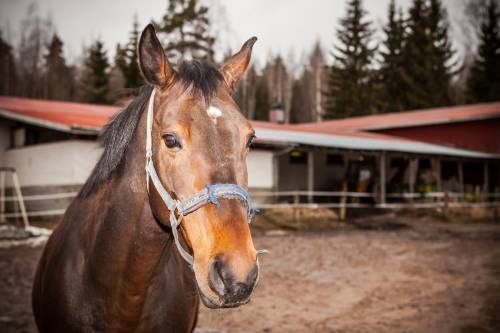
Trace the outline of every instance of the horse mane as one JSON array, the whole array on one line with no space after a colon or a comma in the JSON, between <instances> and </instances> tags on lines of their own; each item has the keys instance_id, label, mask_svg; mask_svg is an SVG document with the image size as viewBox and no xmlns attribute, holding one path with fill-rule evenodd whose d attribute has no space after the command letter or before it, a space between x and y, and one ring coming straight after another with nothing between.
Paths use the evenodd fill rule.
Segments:
<instances>
[{"instance_id":1,"label":"horse mane","mask_svg":"<svg viewBox=\"0 0 500 333\"><path fill-rule=\"evenodd\" d=\"M137 126L146 107L153 89L152 85L145 85L139 88L137 97L122 111L116 114L111 120L103 129L99 136L99 143L104 147L104 151L89 177L79 193L79 197L86 198L95 191L110 178L113 173L121 164L124 159L127 149L134 136ZM203 97L207 104L216 94L218 85L223 81L223 77L217 69L202 60L195 60L180 63L177 73L177 80L182 84L184 89L191 89L192 94L199 97Z\"/></svg>"}]
</instances>

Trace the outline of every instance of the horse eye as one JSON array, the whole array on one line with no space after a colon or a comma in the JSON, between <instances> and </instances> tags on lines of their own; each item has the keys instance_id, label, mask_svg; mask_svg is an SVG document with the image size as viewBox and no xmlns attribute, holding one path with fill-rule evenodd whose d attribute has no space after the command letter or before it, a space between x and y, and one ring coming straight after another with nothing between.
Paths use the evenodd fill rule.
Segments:
<instances>
[{"instance_id":1,"label":"horse eye","mask_svg":"<svg viewBox=\"0 0 500 333\"><path fill-rule=\"evenodd\" d=\"M255 135L251 135L248 140L247 145L248 149L252 144L253 142L256 137Z\"/></svg>"},{"instance_id":2,"label":"horse eye","mask_svg":"<svg viewBox=\"0 0 500 333\"><path fill-rule=\"evenodd\" d=\"M176 148L181 148L181 146L179 142L174 134L169 133L162 136L163 139L167 148L171 149Z\"/></svg>"}]
</instances>

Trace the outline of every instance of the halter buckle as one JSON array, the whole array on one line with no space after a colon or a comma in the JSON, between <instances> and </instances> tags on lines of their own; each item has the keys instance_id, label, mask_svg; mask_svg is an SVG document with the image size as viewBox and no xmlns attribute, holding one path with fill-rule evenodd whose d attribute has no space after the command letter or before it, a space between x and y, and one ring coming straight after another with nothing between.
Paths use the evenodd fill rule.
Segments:
<instances>
[{"instance_id":1,"label":"halter buckle","mask_svg":"<svg viewBox=\"0 0 500 333\"><path fill-rule=\"evenodd\" d=\"M183 212L180 206L181 201L176 200L176 204L172 212L172 213L176 219L177 219L179 224L182 220L184 216Z\"/></svg>"}]
</instances>

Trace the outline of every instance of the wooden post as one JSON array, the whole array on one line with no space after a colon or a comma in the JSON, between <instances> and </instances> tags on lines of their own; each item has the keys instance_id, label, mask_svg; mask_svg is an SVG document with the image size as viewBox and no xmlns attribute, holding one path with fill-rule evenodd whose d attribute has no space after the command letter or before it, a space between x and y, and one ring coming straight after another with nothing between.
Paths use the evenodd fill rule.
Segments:
<instances>
[{"instance_id":1,"label":"wooden post","mask_svg":"<svg viewBox=\"0 0 500 333\"><path fill-rule=\"evenodd\" d=\"M448 190L445 191L443 199L444 200L443 205L443 214L445 218L447 218L449 209L449 199L450 201Z\"/></svg>"},{"instance_id":2,"label":"wooden post","mask_svg":"<svg viewBox=\"0 0 500 333\"><path fill-rule=\"evenodd\" d=\"M410 172L409 179L409 189L410 193L412 196L410 197L410 201L413 201L413 195L416 191L415 186L417 182L417 178L419 165L419 159L417 158L411 158L409 164L409 174Z\"/></svg>"},{"instance_id":3,"label":"wooden post","mask_svg":"<svg viewBox=\"0 0 500 333\"><path fill-rule=\"evenodd\" d=\"M6 222L5 215L5 201L6 197L5 192L5 171L0 170L0 223L2 223Z\"/></svg>"},{"instance_id":4,"label":"wooden post","mask_svg":"<svg viewBox=\"0 0 500 333\"><path fill-rule=\"evenodd\" d=\"M463 201L465 197L465 195L464 197L465 189L464 185L463 168L463 163L464 162L460 161L458 163L458 175L460 196Z\"/></svg>"},{"instance_id":5,"label":"wooden post","mask_svg":"<svg viewBox=\"0 0 500 333\"><path fill-rule=\"evenodd\" d=\"M348 190L348 184L347 180L344 180L342 183L342 192L344 192L344 195L343 194L340 200L340 202L339 216L340 220L344 221L346 217L346 213L347 207L346 208L347 199L347 194L345 194Z\"/></svg>"},{"instance_id":6,"label":"wooden post","mask_svg":"<svg viewBox=\"0 0 500 333\"><path fill-rule=\"evenodd\" d=\"M386 205L386 153L382 152L380 156L380 187L381 199L380 201L382 205Z\"/></svg>"},{"instance_id":7,"label":"wooden post","mask_svg":"<svg viewBox=\"0 0 500 333\"><path fill-rule=\"evenodd\" d=\"M441 168L441 160L437 158L434 161L435 167L436 185L437 190L438 192L442 192L442 187Z\"/></svg>"},{"instance_id":8,"label":"wooden post","mask_svg":"<svg viewBox=\"0 0 500 333\"><path fill-rule=\"evenodd\" d=\"M24 227L28 227L29 223L25 205L21 190L19 181L17 175L18 174L14 171L13 170L12 175L13 185L15 190L19 205L23 221L23 223Z\"/></svg>"},{"instance_id":9,"label":"wooden post","mask_svg":"<svg viewBox=\"0 0 500 333\"><path fill-rule=\"evenodd\" d=\"M273 185L274 191L279 191L279 178L278 180L279 174L279 157L277 154L273 154Z\"/></svg>"},{"instance_id":10,"label":"wooden post","mask_svg":"<svg viewBox=\"0 0 500 333\"><path fill-rule=\"evenodd\" d=\"M489 165L488 161L484 161L483 166L483 193L485 194L485 198L487 202L489 198L487 195L489 194Z\"/></svg>"},{"instance_id":11,"label":"wooden post","mask_svg":"<svg viewBox=\"0 0 500 333\"><path fill-rule=\"evenodd\" d=\"M293 215L295 224L296 223L299 223L300 219L299 209L296 205L300 204L300 197L298 192L296 191L294 191L294 196L293 194L294 202Z\"/></svg>"},{"instance_id":12,"label":"wooden post","mask_svg":"<svg viewBox=\"0 0 500 333\"><path fill-rule=\"evenodd\" d=\"M314 151L308 151L307 166L307 188L308 192L312 192L313 192L315 187L314 168ZM308 202L311 203L313 202L313 195L310 193L308 195Z\"/></svg>"}]
</instances>

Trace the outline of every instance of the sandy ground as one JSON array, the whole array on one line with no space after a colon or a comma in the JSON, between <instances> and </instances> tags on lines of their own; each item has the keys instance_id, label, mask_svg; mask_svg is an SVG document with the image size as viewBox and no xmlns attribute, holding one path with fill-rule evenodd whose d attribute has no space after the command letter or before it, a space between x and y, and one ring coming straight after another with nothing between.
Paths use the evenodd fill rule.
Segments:
<instances>
[{"instance_id":1,"label":"sandy ground","mask_svg":"<svg viewBox=\"0 0 500 333\"><path fill-rule=\"evenodd\" d=\"M399 219L393 216L384 216L361 221L356 226L321 232L292 232L254 236L257 248L268 248L272 253L261 259L261 279L250 304L237 309L223 310L200 309L198 333L233 332L500 332L500 223L479 223L457 224L431 222L424 220ZM0 332L35 332L30 305L31 280L42 247L18 247L0 250Z\"/></svg>"}]
</instances>

